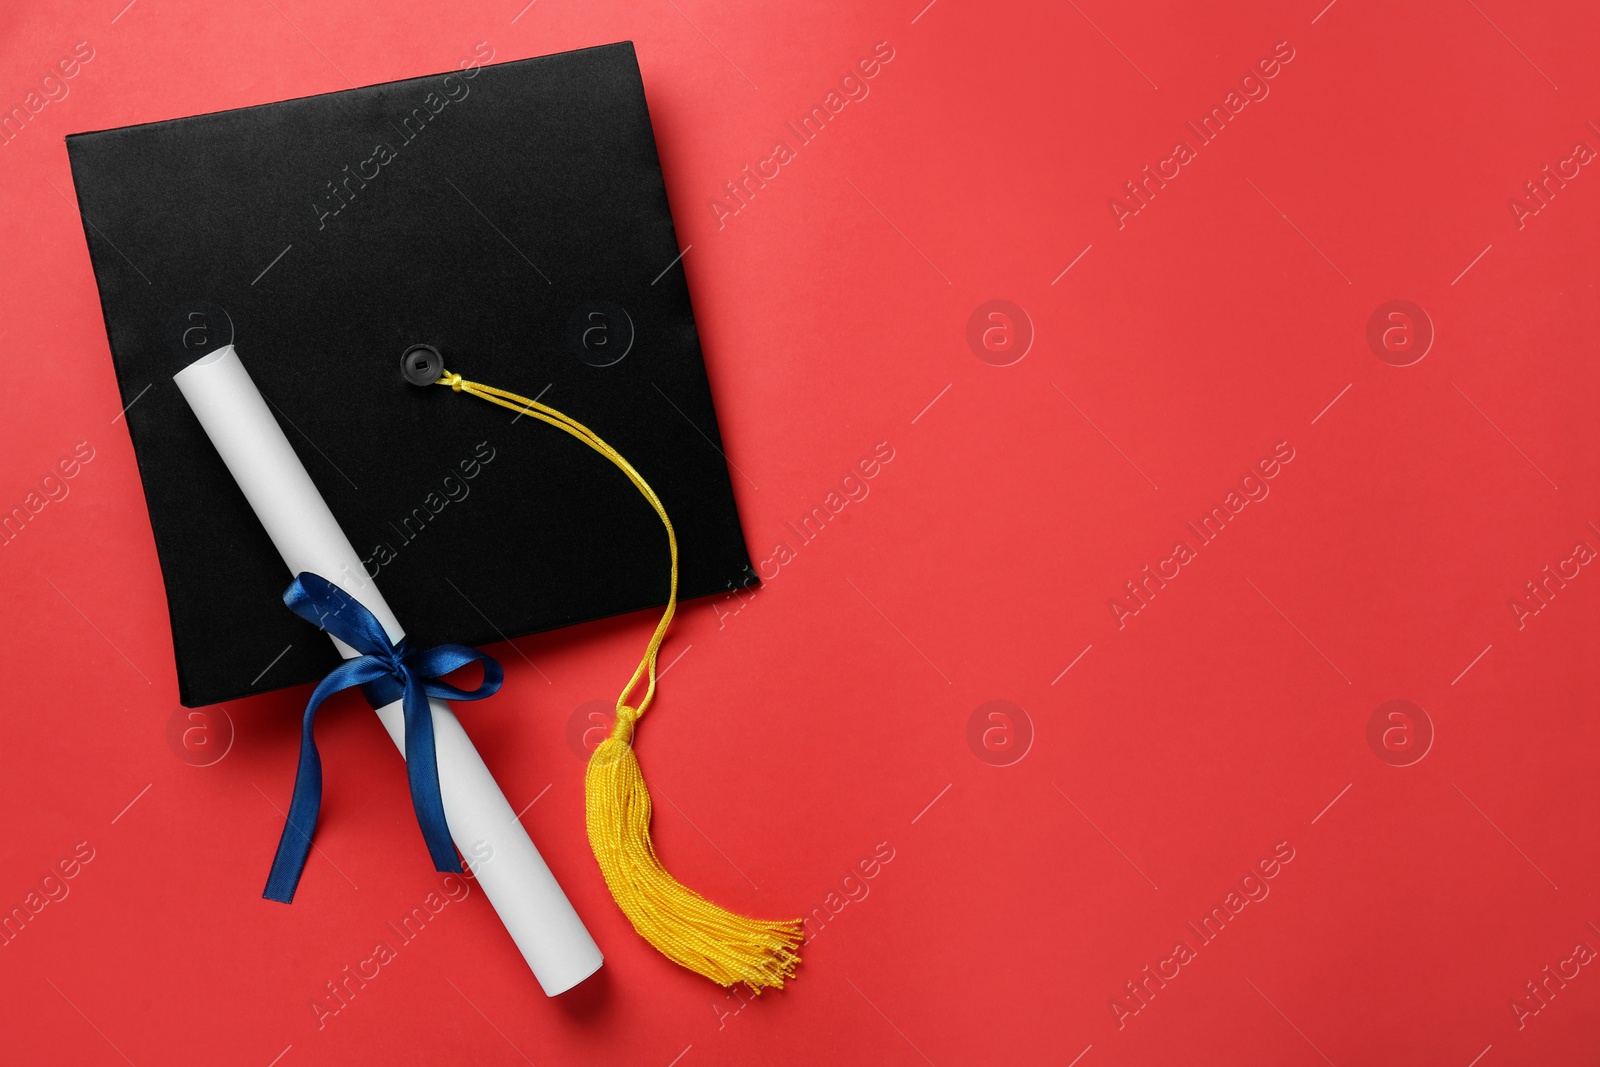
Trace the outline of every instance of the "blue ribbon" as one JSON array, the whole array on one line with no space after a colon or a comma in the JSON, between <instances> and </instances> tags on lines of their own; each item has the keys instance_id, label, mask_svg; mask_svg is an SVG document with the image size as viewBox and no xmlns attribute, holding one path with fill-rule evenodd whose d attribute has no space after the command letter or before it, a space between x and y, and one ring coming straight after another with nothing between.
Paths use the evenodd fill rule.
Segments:
<instances>
[{"instance_id":1,"label":"blue ribbon","mask_svg":"<svg viewBox=\"0 0 1600 1067\"><path fill-rule=\"evenodd\" d=\"M374 709L403 698L405 755L411 795L417 819L437 871L461 873L462 868L448 828L440 792L432 717L427 697L466 701L479 700L494 694L503 682L503 668L492 657L468 647L451 643L415 650L406 638L394 644L370 611L327 579L309 572L297 575L284 594L284 602L296 614L362 653L331 670L313 691L304 713L300 756L291 806L263 896L267 899L290 903L308 856L321 802L322 770L313 730L316 711L325 699L342 690L360 686ZM483 681L469 692L436 680L474 661L483 664Z\"/></svg>"}]
</instances>

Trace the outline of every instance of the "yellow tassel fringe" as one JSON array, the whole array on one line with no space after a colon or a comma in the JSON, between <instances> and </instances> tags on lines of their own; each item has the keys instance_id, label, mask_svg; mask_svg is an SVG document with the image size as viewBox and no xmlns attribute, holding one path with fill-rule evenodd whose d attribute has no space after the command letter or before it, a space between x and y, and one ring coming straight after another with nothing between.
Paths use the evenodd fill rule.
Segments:
<instances>
[{"instance_id":1,"label":"yellow tassel fringe","mask_svg":"<svg viewBox=\"0 0 1600 1067\"><path fill-rule=\"evenodd\" d=\"M583 441L618 467L650 502L666 528L671 558L671 582L668 604L639 665L618 698L613 732L591 755L585 778L587 828L591 846L611 893L638 933L669 959L724 986L743 981L758 993L767 987L782 989L785 979L792 978L801 959L796 952L803 939L802 921L757 921L723 909L677 881L661 865L649 836L653 804L631 744L636 723L648 708L655 694L657 655L675 612L678 580L678 551L674 529L659 498L633 466L593 431L555 409L510 392L463 379L459 374L445 372L437 383L543 421ZM642 682L646 687L634 706L627 701Z\"/></svg>"}]
</instances>

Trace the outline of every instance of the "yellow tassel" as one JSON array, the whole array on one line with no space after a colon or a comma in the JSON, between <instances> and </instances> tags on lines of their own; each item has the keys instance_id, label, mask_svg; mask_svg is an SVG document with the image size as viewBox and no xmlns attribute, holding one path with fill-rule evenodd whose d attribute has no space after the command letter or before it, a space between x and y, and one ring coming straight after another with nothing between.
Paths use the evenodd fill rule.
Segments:
<instances>
[{"instance_id":1,"label":"yellow tassel","mask_svg":"<svg viewBox=\"0 0 1600 1067\"><path fill-rule=\"evenodd\" d=\"M801 922L758 921L724 910L678 882L660 865L649 834L653 804L629 740L632 709L620 709L615 731L592 753L586 776L587 825L591 844L610 890L638 933L674 962L726 986L742 980L757 992L768 986L782 989L785 978L792 978L800 961L796 951L802 939Z\"/></svg>"},{"instance_id":2,"label":"yellow tassel","mask_svg":"<svg viewBox=\"0 0 1600 1067\"><path fill-rule=\"evenodd\" d=\"M743 981L758 993L766 987L778 988L795 975L803 933L802 921L757 921L723 909L677 881L661 865L649 836L653 804L632 746L635 725L654 699L658 653L675 612L678 577L678 553L675 531L659 498L632 465L590 429L555 409L510 392L463 379L448 371L436 382L543 421L583 441L618 467L650 502L666 528L671 558L671 580L668 604L639 665L618 698L613 732L591 755L585 781L587 829L591 845L610 892L637 932L669 959L724 986ZM642 682L646 685L635 706L627 701Z\"/></svg>"}]
</instances>

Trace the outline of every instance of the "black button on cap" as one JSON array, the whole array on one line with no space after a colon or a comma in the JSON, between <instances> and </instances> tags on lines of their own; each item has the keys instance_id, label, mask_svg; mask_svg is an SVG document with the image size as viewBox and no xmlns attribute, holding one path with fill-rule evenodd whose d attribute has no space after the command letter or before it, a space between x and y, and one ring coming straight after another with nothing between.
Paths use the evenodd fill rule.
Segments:
<instances>
[{"instance_id":1,"label":"black button on cap","mask_svg":"<svg viewBox=\"0 0 1600 1067\"><path fill-rule=\"evenodd\" d=\"M413 385L428 386L435 384L442 375L444 364L442 354L435 347L425 344L418 344L406 349L402 361L402 370L404 378Z\"/></svg>"}]
</instances>

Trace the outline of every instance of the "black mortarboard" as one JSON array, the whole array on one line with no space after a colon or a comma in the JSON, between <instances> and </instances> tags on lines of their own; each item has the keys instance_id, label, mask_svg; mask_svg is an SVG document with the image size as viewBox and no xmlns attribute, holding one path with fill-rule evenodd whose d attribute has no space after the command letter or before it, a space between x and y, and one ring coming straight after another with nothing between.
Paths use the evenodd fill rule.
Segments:
<instances>
[{"instance_id":1,"label":"black mortarboard","mask_svg":"<svg viewBox=\"0 0 1600 1067\"><path fill-rule=\"evenodd\" d=\"M415 642L479 644L666 603L668 574L661 521L604 458L546 426L405 381L401 356L415 344L441 349L450 370L544 400L595 429L632 462L657 490L677 527L682 556L681 596L705 596L752 582L633 46L623 43L267 105L68 137L68 149L111 347L167 589L182 702L194 706L314 680L339 661L329 642L282 607L286 568L171 380L184 365L230 340L289 435L316 484Z\"/></svg>"}]
</instances>

